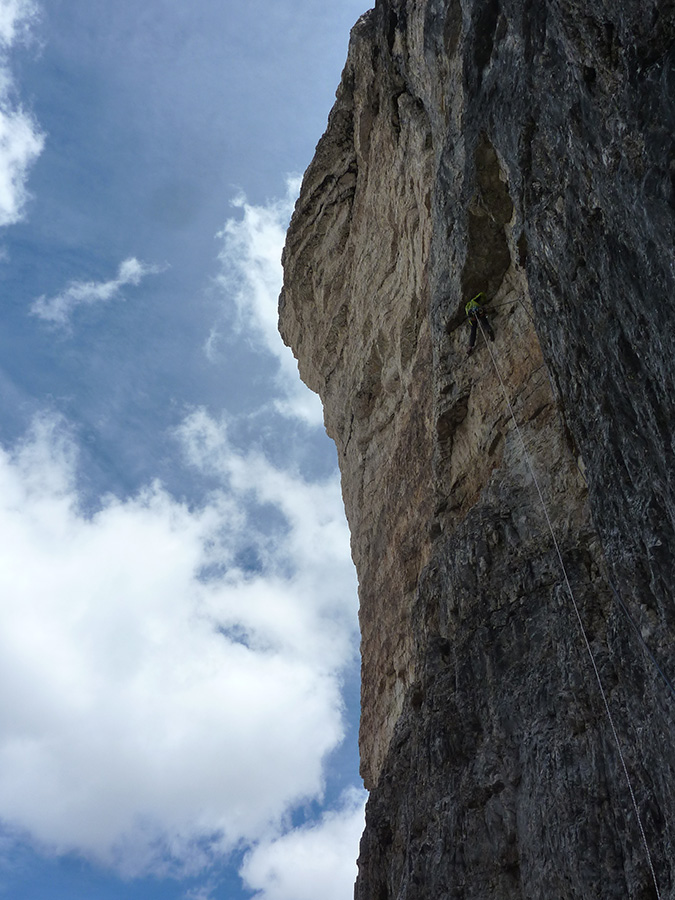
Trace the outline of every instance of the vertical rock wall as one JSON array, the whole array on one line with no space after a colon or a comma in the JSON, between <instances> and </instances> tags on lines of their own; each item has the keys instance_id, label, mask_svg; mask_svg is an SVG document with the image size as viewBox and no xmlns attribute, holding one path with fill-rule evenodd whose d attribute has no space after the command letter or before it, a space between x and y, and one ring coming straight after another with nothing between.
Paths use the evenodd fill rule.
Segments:
<instances>
[{"instance_id":1,"label":"vertical rock wall","mask_svg":"<svg viewBox=\"0 0 675 900\"><path fill-rule=\"evenodd\" d=\"M323 397L327 430L337 445L359 584L362 639L362 775L371 791L355 896L362 900L468 898L674 897L675 701L649 654L675 679L673 560L675 550L673 204L675 105L675 7L659 0L382 0L356 24L336 104L304 182L284 251L285 282L280 304L280 330L298 358L302 378ZM653 865L652 872L604 703L521 441L525 441L617 731ZM468 358L463 303L479 289L487 292L496 338Z\"/></svg>"},{"instance_id":2,"label":"vertical rock wall","mask_svg":"<svg viewBox=\"0 0 675 900\"><path fill-rule=\"evenodd\" d=\"M355 27L351 55L328 130L306 175L284 254L285 286L281 302L282 335L298 354L302 378L323 397L327 432L337 444L354 560L359 574L363 669L362 690L362 769L367 784L374 784L414 674L414 654L411 614L419 576L429 557L433 501L429 486L432 480L433 434L432 346L428 313L432 174L431 139L424 111L407 92L388 57L379 58L372 17L366 17Z\"/></svg>"}]
</instances>

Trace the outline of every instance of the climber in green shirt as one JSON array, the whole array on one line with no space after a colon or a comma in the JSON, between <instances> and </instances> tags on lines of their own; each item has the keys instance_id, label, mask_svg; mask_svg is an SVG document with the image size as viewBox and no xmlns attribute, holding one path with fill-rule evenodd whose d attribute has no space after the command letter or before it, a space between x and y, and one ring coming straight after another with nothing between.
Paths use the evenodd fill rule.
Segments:
<instances>
[{"instance_id":1,"label":"climber in green shirt","mask_svg":"<svg viewBox=\"0 0 675 900\"><path fill-rule=\"evenodd\" d=\"M467 355L471 355L475 345L479 319L483 328L491 341L494 341L494 333L486 314L481 305L485 301L486 297L484 292L480 292L466 303L465 309L471 328L469 346L467 351Z\"/></svg>"}]
</instances>

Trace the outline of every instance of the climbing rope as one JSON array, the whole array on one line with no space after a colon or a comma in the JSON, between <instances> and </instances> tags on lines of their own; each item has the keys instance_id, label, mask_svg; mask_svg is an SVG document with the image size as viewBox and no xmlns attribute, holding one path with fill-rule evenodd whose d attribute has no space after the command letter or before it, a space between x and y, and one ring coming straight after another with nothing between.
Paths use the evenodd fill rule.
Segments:
<instances>
[{"instance_id":1,"label":"climbing rope","mask_svg":"<svg viewBox=\"0 0 675 900\"><path fill-rule=\"evenodd\" d=\"M520 297L496 303L490 303L482 307L486 313L507 306L522 306L524 313L529 320L534 326L534 319ZM458 317L455 324L446 332L452 334L464 325L463 312L460 316L458 312Z\"/></svg>"},{"instance_id":2,"label":"climbing rope","mask_svg":"<svg viewBox=\"0 0 675 900\"><path fill-rule=\"evenodd\" d=\"M514 299L503 300L499 303L491 303L484 308L487 310L495 310L507 306L512 306L520 305L525 313L526 316L533 325L534 323L534 319L519 295Z\"/></svg>"},{"instance_id":3,"label":"climbing rope","mask_svg":"<svg viewBox=\"0 0 675 900\"><path fill-rule=\"evenodd\" d=\"M617 603L628 621L635 631L645 651L650 658L665 684L668 688L675 699L675 688L672 683L659 664L654 654L649 647L644 638L640 629L624 603L619 593L614 586L611 580L606 576L610 587Z\"/></svg>"},{"instance_id":4,"label":"climbing rope","mask_svg":"<svg viewBox=\"0 0 675 900\"><path fill-rule=\"evenodd\" d=\"M592 665L623 770L644 847L656 894L657 900L662 900L645 832L639 811L635 795L614 721L596 662L570 581L542 492L523 436L515 416L513 408L495 357L479 317L478 323L501 386L508 409L521 443L526 463L537 491L563 575L565 584L571 600L585 645Z\"/></svg>"}]
</instances>

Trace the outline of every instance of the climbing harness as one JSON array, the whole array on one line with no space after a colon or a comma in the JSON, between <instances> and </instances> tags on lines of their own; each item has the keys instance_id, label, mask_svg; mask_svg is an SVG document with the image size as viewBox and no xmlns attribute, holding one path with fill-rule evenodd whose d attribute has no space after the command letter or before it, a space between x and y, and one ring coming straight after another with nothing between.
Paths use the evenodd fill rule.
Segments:
<instances>
[{"instance_id":1,"label":"climbing harness","mask_svg":"<svg viewBox=\"0 0 675 900\"><path fill-rule=\"evenodd\" d=\"M482 301L480 298L485 298L485 293L481 291L468 301L465 306L465 311L468 317L474 312L482 308Z\"/></svg>"},{"instance_id":2,"label":"climbing harness","mask_svg":"<svg viewBox=\"0 0 675 900\"><path fill-rule=\"evenodd\" d=\"M512 420L519 438L527 465L538 494L563 575L564 581L572 603L581 632L594 672L618 753L640 832L656 894L657 900L662 900L647 840L632 784L628 771L621 745L597 665L568 575L543 495L527 447L517 420L495 357L479 318L478 324L489 351Z\"/></svg>"},{"instance_id":3,"label":"climbing harness","mask_svg":"<svg viewBox=\"0 0 675 900\"><path fill-rule=\"evenodd\" d=\"M529 321L534 325L534 320L531 313L520 297L503 301L499 303L491 303L483 305L479 304L478 308L483 310L486 315L489 312L491 316L494 311L506 306L510 306L514 307L520 305ZM465 324L465 320L458 318L453 326L447 330L447 334L452 334ZM473 298L465 307L465 313L468 318L471 314L466 308L477 298Z\"/></svg>"}]
</instances>

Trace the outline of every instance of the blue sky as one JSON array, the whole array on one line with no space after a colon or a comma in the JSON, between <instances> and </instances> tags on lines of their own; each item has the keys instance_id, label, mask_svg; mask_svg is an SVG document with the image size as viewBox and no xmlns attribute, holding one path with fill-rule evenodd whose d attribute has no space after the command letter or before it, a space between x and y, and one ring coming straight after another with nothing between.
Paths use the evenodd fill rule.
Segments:
<instances>
[{"instance_id":1,"label":"blue sky","mask_svg":"<svg viewBox=\"0 0 675 900\"><path fill-rule=\"evenodd\" d=\"M317 0L144 0L0 0L0 396L0 896L20 900L155 900L305 900L350 898L364 804L357 759L358 651L356 588L333 448L323 432L319 401L300 384L293 358L275 333L281 245L300 179L326 123L346 55L349 29L368 4Z\"/></svg>"}]
</instances>

